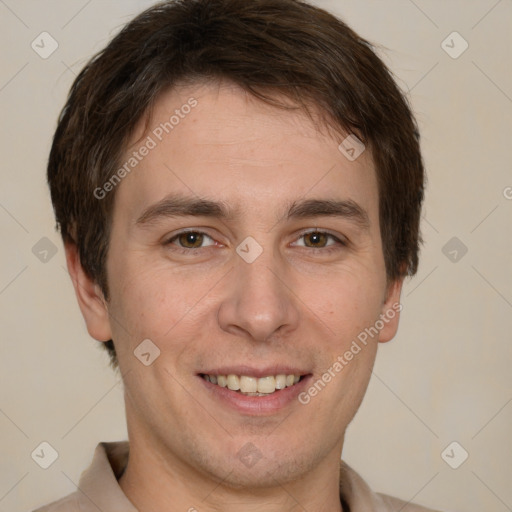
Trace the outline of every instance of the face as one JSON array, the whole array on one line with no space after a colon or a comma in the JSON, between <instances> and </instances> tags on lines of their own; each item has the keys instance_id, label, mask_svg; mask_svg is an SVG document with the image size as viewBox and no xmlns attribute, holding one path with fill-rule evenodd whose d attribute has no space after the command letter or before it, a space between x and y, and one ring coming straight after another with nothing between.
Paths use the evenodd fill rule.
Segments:
<instances>
[{"instance_id":1,"label":"face","mask_svg":"<svg viewBox=\"0 0 512 512\"><path fill-rule=\"evenodd\" d=\"M366 390L379 341L391 340L397 329L400 282L387 287L379 224L377 182L369 149L352 162L337 149L342 139L331 137L298 110L285 111L262 103L233 85L201 85L169 91L156 103L148 132L138 131L123 164L137 151L136 162L117 187L107 268L110 295L105 314L82 307L91 334L98 339L114 339L125 386L126 410L130 439L179 471L223 480L226 485L262 486L294 479L325 464L338 464L345 428L353 417Z\"/></svg>"}]
</instances>

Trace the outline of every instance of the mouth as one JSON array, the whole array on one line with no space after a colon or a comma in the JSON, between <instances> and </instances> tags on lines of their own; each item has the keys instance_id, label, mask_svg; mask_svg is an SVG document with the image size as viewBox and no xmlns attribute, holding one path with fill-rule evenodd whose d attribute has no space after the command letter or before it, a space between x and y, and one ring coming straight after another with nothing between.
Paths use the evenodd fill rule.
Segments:
<instances>
[{"instance_id":1,"label":"mouth","mask_svg":"<svg viewBox=\"0 0 512 512\"><path fill-rule=\"evenodd\" d=\"M282 374L270 375L259 377L247 375L225 374L208 374L200 373L199 376L208 382L222 388L226 388L241 395L256 397L264 397L274 395L287 388L290 388L296 385L304 379L307 375L293 374Z\"/></svg>"}]
</instances>

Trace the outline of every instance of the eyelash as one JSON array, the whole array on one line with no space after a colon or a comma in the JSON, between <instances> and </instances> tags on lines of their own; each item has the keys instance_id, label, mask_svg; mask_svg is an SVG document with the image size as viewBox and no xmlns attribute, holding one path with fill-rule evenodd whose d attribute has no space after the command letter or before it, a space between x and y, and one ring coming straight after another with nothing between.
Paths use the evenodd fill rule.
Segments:
<instances>
[{"instance_id":1,"label":"eyelash","mask_svg":"<svg viewBox=\"0 0 512 512\"><path fill-rule=\"evenodd\" d=\"M316 229L301 233L298 238L299 239L311 234L316 234L325 235L336 242L330 246L322 247L313 247L301 246L304 248L314 252L321 251L325 253L329 253L331 252L347 246L347 242L326 231L316 230ZM206 233L202 231L190 229L182 231L174 235L164 243L165 246L174 245L173 242L178 239L181 235L189 233L203 235L213 241L213 238ZM211 246L195 248L186 248L178 246L175 246L175 250L184 254L189 254Z\"/></svg>"}]
</instances>

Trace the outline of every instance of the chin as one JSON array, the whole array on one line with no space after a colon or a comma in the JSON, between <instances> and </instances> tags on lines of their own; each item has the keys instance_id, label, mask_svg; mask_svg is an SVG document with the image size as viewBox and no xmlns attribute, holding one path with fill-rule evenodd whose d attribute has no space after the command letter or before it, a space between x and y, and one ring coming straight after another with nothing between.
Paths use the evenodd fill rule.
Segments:
<instances>
[{"instance_id":1,"label":"chin","mask_svg":"<svg viewBox=\"0 0 512 512\"><path fill-rule=\"evenodd\" d=\"M304 475L309 473L327 455L327 450L302 442L300 447L290 446L283 449L283 443L271 443L266 438L247 436L245 442L240 440L236 443L237 447L226 447L220 452L218 444L214 450L206 451L204 447L200 448L196 446L199 451L191 454L191 458L196 459L195 467L215 480L222 486L232 489L267 489L299 479ZM307 445L307 452L301 451Z\"/></svg>"}]
</instances>

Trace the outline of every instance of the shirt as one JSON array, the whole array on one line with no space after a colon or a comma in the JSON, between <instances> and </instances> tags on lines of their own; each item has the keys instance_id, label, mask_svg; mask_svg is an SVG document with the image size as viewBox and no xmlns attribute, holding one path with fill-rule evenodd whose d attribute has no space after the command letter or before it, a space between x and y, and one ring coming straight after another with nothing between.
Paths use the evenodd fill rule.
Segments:
<instances>
[{"instance_id":1,"label":"shirt","mask_svg":"<svg viewBox=\"0 0 512 512\"><path fill-rule=\"evenodd\" d=\"M33 512L99 512L137 512L135 506L131 503L118 484L118 480L127 464L129 452L129 444L127 440L120 442L102 442L97 445L90 467L83 472L80 478L77 491L59 500L37 509ZM341 461L340 486L340 499L347 512L436 512L432 510L381 494L374 493L359 475L345 463Z\"/></svg>"}]
</instances>

